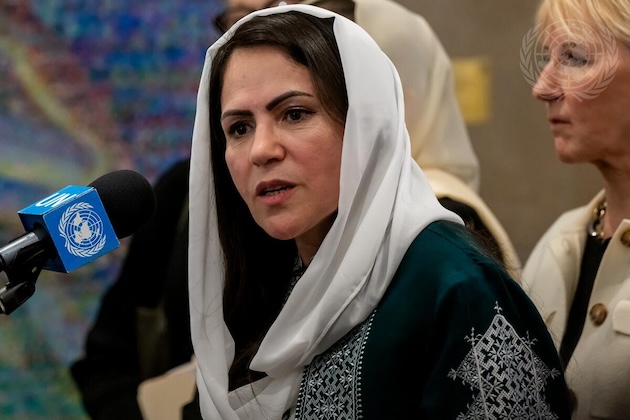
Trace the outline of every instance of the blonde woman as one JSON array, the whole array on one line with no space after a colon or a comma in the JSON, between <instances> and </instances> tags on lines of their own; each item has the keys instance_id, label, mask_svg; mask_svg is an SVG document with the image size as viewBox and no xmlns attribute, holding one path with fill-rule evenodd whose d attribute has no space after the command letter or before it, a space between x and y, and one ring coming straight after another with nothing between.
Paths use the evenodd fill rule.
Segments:
<instances>
[{"instance_id":1,"label":"blonde woman","mask_svg":"<svg viewBox=\"0 0 630 420\"><path fill-rule=\"evenodd\" d=\"M588 163L594 165L601 175L603 189L586 205L563 214L544 235L536 246L526 264L523 275L523 285L537 305L555 340L576 404L575 419L620 419L629 417L630 361L630 111L630 0L543 0L538 8L537 21L542 39L548 52L547 63L533 89L533 95L544 103L557 156L564 163Z\"/></svg>"}]
</instances>

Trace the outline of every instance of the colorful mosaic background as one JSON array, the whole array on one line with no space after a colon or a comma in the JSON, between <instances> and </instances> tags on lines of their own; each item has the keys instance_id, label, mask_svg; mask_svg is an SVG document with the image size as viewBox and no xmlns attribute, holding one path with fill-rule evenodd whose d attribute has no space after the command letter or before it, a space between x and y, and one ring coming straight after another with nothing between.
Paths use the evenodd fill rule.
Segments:
<instances>
[{"instance_id":1,"label":"colorful mosaic background","mask_svg":"<svg viewBox=\"0 0 630 420\"><path fill-rule=\"evenodd\" d=\"M147 2L120 0L0 0L0 245L23 233L17 214L18 210L69 184L84 185L103 174L119 168L132 168L142 173L151 181L176 160L188 155L197 88L205 50L218 37L212 26L212 18L220 8L220 0L154 0ZM68 364L81 354L84 335L95 314L102 291L115 277L125 251L126 241L120 249L70 274L42 273L34 296L9 316L0 315L0 419L86 419L67 371ZM0 286L7 281L0 274Z\"/></svg>"}]
</instances>

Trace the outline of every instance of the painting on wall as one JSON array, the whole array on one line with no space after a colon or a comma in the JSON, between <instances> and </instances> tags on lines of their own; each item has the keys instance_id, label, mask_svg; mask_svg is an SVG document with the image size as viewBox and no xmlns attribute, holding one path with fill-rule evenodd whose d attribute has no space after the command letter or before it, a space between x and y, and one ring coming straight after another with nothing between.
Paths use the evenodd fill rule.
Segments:
<instances>
[{"instance_id":1,"label":"painting on wall","mask_svg":"<svg viewBox=\"0 0 630 420\"><path fill-rule=\"evenodd\" d=\"M17 215L18 210L68 185L86 185L101 175L122 168L134 169L151 181L176 161L189 155L197 89L206 48L218 37L211 22L221 7L220 0L207 0L132 2L124 0L0 0L0 247L24 232ZM0 317L0 419L86 419L67 369L69 364L81 354L84 337L97 310L100 296L117 274L127 243L124 239L119 249L72 273L64 274L45 271L40 275L34 296L11 314ZM7 280L0 274L0 287Z\"/></svg>"}]
</instances>

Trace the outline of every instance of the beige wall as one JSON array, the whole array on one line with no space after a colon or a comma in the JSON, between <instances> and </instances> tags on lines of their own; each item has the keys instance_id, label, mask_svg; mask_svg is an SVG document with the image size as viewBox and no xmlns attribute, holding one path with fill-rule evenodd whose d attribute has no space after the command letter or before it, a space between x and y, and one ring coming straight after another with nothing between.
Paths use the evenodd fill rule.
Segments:
<instances>
[{"instance_id":1,"label":"beige wall","mask_svg":"<svg viewBox=\"0 0 630 420\"><path fill-rule=\"evenodd\" d=\"M481 194L503 224L524 262L537 240L554 220L564 211L588 202L601 186L600 178L592 167L585 165L566 165L557 160L545 116L544 105L532 98L529 85L521 73L519 56L522 40L532 26L537 0L396 0L401 4L425 17L442 41L449 55L454 58L485 56L489 59L491 80L490 86L491 118L487 123L469 126L471 137L481 164Z\"/></svg>"}]
</instances>

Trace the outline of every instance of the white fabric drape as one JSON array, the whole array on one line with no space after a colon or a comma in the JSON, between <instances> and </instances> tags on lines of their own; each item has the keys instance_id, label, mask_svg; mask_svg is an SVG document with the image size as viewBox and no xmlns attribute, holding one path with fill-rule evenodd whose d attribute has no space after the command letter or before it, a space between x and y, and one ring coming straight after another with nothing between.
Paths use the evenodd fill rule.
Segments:
<instances>
[{"instance_id":1,"label":"white fabric drape","mask_svg":"<svg viewBox=\"0 0 630 420\"><path fill-rule=\"evenodd\" d=\"M406 122L410 137L412 155L425 173L436 195L441 198L448 197L472 207L501 247L506 267L516 281L520 278L520 259L507 233L497 218L479 195L479 164L471 143L455 94L452 64L440 41L430 26L422 16L413 13L391 0L355 0L355 22L365 29L392 61L399 73L405 97Z\"/></svg>"},{"instance_id":2,"label":"white fabric drape","mask_svg":"<svg viewBox=\"0 0 630 420\"><path fill-rule=\"evenodd\" d=\"M349 101L343 144L338 215L313 260L293 290L284 307L266 335L251 365L252 370L267 372L268 377L228 394L228 370L234 356L234 343L222 317L223 268L217 226L209 148L209 69L216 50L233 32L228 32L208 50L199 90L191 156L189 282L192 338L198 364L197 377L202 413L206 419L280 419L283 413L294 404L303 367L369 316L385 292L407 248L422 229L435 220L445 219L462 223L459 218L439 205L426 178L411 155L409 138L404 121L403 91L395 68L368 34L356 24L331 12L313 6L297 5L277 7L256 12L243 19L235 28L255 16L296 10L321 18L335 17L334 32L341 55Z\"/></svg>"},{"instance_id":3,"label":"white fabric drape","mask_svg":"<svg viewBox=\"0 0 630 420\"><path fill-rule=\"evenodd\" d=\"M391 0L355 0L355 19L358 25L365 29L394 63L400 76L405 97L406 123L410 134L412 155L422 169L438 169L456 176L475 192L479 193L479 164L471 143L455 94L452 65L451 61L435 33L423 17L408 10Z\"/></svg>"}]
</instances>

